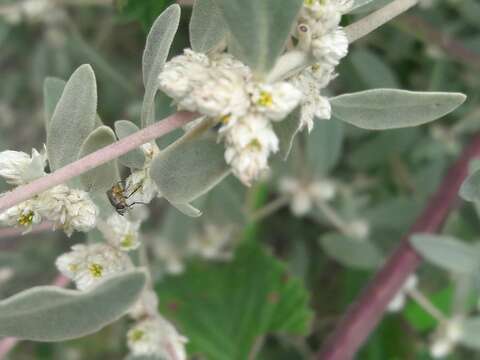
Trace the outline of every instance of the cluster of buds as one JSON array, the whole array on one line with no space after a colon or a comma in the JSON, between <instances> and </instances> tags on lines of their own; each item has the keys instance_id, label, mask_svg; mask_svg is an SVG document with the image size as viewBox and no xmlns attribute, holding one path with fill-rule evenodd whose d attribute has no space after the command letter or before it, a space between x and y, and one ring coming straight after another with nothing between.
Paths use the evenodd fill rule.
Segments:
<instances>
[{"instance_id":1,"label":"cluster of buds","mask_svg":"<svg viewBox=\"0 0 480 360\"><path fill-rule=\"evenodd\" d=\"M249 185L267 169L269 156L278 151L279 141L273 129L272 122L281 121L300 104L302 93L289 82L262 83L255 80L249 68L228 54L215 54L210 57L187 49L183 55L175 57L165 67L159 78L159 88L174 100L179 109L200 113L210 119L214 119L220 124L219 137L226 144L225 159L232 168L233 173L245 184Z\"/></svg>"},{"instance_id":2,"label":"cluster of buds","mask_svg":"<svg viewBox=\"0 0 480 360\"><path fill-rule=\"evenodd\" d=\"M0 223L9 226L19 226L27 232L31 229L33 225L38 224L42 221L52 222L54 228L62 228L69 237L75 231L87 232L95 227L98 213L98 209L84 190L71 188L65 185L59 185L11 208L0 214ZM46 175L44 169L46 165L46 155L33 150L31 156L23 152L11 151L0 152L0 174L10 185L22 185Z\"/></svg>"},{"instance_id":3,"label":"cluster of buds","mask_svg":"<svg viewBox=\"0 0 480 360\"><path fill-rule=\"evenodd\" d=\"M308 128L309 132L313 129L314 119L331 119L331 109L328 98L320 95L321 90L325 88L335 76L335 68L343 57L347 56L348 48L348 40L344 31L339 25L342 15L348 12L353 6L353 0L305 0L299 17L297 26L293 34L294 38L298 41L298 48L310 53L314 56L316 63L289 79L303 93L301 123L301 128Z\"/></svg>"}]
</instances>

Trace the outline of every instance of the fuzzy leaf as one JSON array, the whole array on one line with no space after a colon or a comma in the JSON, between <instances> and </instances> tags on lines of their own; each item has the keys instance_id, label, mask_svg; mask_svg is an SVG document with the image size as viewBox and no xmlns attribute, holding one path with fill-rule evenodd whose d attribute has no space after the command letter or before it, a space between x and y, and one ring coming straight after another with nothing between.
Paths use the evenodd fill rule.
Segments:
<instances>
[{"instance_id":1,"label":"fuzzy leaf","mask_svg":"<svg viewBox=\"0 0 480 360\"><path fill-rule=\"evenodd\" d=\"M283 50L292 29L293 24L303 3L303 0L291 0L287 1L269 0L215 0L223 14L231 34L231 40L237 57L252 68L258 75L264 75L273 68L273 66Z\"/></svg>"},{"instance_id":2,"label":"fuzzy leaf","mask_svg":"<svg viewBox=\"0 0 480 360\"><path fill-rule=\"evenodd\" d=\"M195 0L193 7L192 15L190 23L190 41L193 50L197 52L206 53L213 49L225 39L227 35L227 26L220 10L214 0Z\"/></svg>"},{"instance_id":3,"label":"fuzzy leaf","mask_svg":"<svg viewBox=\"0 0 480 360\"><path fill-rule=\"evenodd\" d=\"M202 211L187 203L171 203L172 207L173 206L179 211L185 215L194 218L199 217L202 215Z\"/></svg>"},{"instance_id":4,"label":"fuzzy leaf","mask_svg":"<svg viewBox=\"0 0 480 360\"><path fill-rule=\"evenodd\" d=\"M375 89L354 93L341 95L330 99L333 114L339 119L358 127L371 130L382 130L418 126L432 121L449 113L465 102L466 96L460 93L416 92L393 89Z\"/></svg>"},{"instance_id":5,"label":"fuzzy leaf","mask_svg":"<svg viewBox=\"0 0 480 360\"><path fill-rule=\"evenodd\" d=\"M169 278L158 284L157 291L161 300L161 312L178 324L181 332L189 338L187 348L191 354L199 354L208 360L247 359L254 343L258 337L271 333L283 333L299 335L308 335L312 314L308 306L308 293L299 280L288 276L284 265L264 251L258 244L248 243L238 249L231 263L212 263L198 262L191 264L183 275Z\"/></svg>"},{"instance_id":6,"label":"fuzzy leaf","mask_svg":"<svg viewBox=\"0 0 480 360\"><path fill-rule=\"evenodd\" d=\"M147 278L143 271L133 271L107 279L90 291L67 290L52 286L42 286L29 289L0 302L0 336L12 336L17 338L38 341L62 341L81 337L95 332L116 320L126 313L135 302L143 290Z\"/></svg>"},{"instance_id":7,"label":"fuzzy leaf","mask_svg":"<svg viewBox=\"0 0 480 360\"><path fill-rule=\"evenodd\" d=\"M168 7L157 19L154 23L148 35L142 61L143 65L143 78L145 89L145 93L142 108L142 127L148 126L153 122L154 116L154 101L157 90L157 80L159 75L163 68L169 53L171 45L178 28L181 14L180 6L175 4Z\"/></svg>"},{"instance_id":8,"label":"fuzzy leaf","mask_svg":"<svg viewBox=\"0 0 480 360\"><path fill-rule=\"evenodd\" d=\"M64 80L57 78L53 77L49 77L44 80L43 95L44 99L45 121L45 127L48 134L48 128L54 112L55 108L57 104L60 99L66 84Z\"/></svg>"},{"instance_id":9,"label":"fuzzy leaf","mask_svg":"<svg viewBox=\"0 0 480 360\"><path fill-rule=\"evenodd\" d=\"M311 133L307 135L307 143L306 150L309 168L311 169L313 173L323 176L327 175L337 163L340 157L344 136L343 123L334 118L330 120L316 120L314 129Z\"/></svg>"},{"instance_id":10,"label":"fuzzy leaf","mask_svg":"<svg viewBox=\"0 0 480 360\"><path fill-rule=\"evenodd\" d=\"M410 242L418 253L428 261L448 271L459 273L471 274L479 270L480 260L478 252L468 244L452 237L448 236L428 234L417 234L411 237Z\"/></svg>"},{"instance_id":11,"label":"fuzzy leaf","mask_svg":"<svg viewBox=\"0 0 480 360\"><path fill-rule=\"evenodd\" d=\"M286 118L279 122L276 122L273 124L274 130L279 140L279 152L281 157L285 160L287 159L293 146L293 144L295 137L299 132L301 108L299 107L291 112Z\"/></svg>"},{"instance_id":12,"label":"fuzzy leaf","mask_svg":"<svg viewBox=\"0 0 480 360\"><path fill-rule=\"evenodd\" d=\"M82 184L87 191L107 191L115 183L119 181L119 174L116 161L111 161L80 175L80 180ZM79 154L79 158L83 157L89 154L113 143L116 141L115 133L108 126L101 126L94 130L86 139L82 146Z\"/></svg>"},{"instance_id":13,"label":"fuzzy leaf","mask_svg":"<svg viewBox=\"0 0 480 360\"><path fill-rule=\"evenodd\" d=\"M479 170L468 176L462 185L459 191L459 195L466 201L475 202L480 200L480 170Z\"/></svg>"},{"instance_id":14,"label":"fuzzy leaf","mask_svg":"<svg viewBox=\"0 0 480 360\"><path fill-rule=\"evenodd\" d=\"M145 161L145 157L144 152L138 148L133 150L122 156L118 159L121 164L127 167L134 169L139 169L143 168ZM134 133L139 131L139 128L133 123L127 120L120 120L116 121L114 125L115 131L119 139L122 139Z\"/></svg>"},{"instance_id":15,"label":"fuzzy leaf","mask_svg":"<svg viewBox=\"0 0 480 360\"><path fill-rule=\"evenodd\" d=\"M383 261L383 256L377 247L372 243L370 241L353 239L339 234L332 233L324 236L320 239L320 244L325 252L331 257L336 260L344 266L362 269L374 269L381 265Z\"/></svg>"},{"instance_id":16,"label":"fuzzy leaf","mask_svg":"<svg viewBox=\"0 0 480 360\"><path fill-rule=\"evenodd\" d=\"M186 204L194 200L207 192L225 178L229 172L229 168L225 162L224 157L224 149L222 144L218 144L214 138L206 137L191 139L187 134L159 154L153 159L151 167L151 177L155 182L160 192L167 200L173 204Z\"/></svg>"},{"instance_id":17,"label":"fuzzy leaf","mask_svg":"<svg viewBox=\"0 0 480 360\"><path fill-rule=\"evenodd\" d=\"M49 162L52 170L56 170L78 159L80 148L85 140L95 127L97 102L97 92L95 76L92 68L88 65L82 65L73 74L67 83L60 99L56 107L47 132L47 150Z\"/></svg>"},{"instance_id":18,"label":"fuzzy leaf","mask_svg":"<svg viewBox=\"0 0 480 360\"><path fill-rule=\"evenodd\" d=\"M349 13L355 13L362 10L361 8L369 4L375 0L354 0L352 8L349 11Z\"/></svg>"}]
</instances>

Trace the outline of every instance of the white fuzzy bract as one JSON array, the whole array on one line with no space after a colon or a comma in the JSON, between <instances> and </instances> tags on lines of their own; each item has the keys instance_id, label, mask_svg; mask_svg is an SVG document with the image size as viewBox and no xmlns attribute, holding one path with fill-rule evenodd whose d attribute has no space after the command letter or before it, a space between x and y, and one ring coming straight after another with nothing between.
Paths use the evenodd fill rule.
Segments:
<instances>
[{"instance_id":1,"label":"white fuzzy bract","mask_svg":"<svg viewBox=\"0 0 480 360\"><path fill-rule=\"evenodd\" d=\"M139 322L127 332L127 343L131 353L135 356L147 356L151 355L159 357L166 360L186 360L187 357L185 348L186 338L178 333L174 326L165 319L159 316Z\"/></svg>"},{"instance_id":2,"label":"white fuzzy bract","mask_svg":"<svg viewBox=\"0 0 480 360\"><path fill-rule=\"evenodd\" d=\"M322 202L331 200L335 197L336 191L336 185L331 181L326 179L322 179L314 181L303 181L299 179L286 177L288 178L282 178L279 184L279 189L281 193L290 197L291 198L290 207L291 210L294 215L300 217L309 213L312 209L316 202Z\"/></svg>"},{"instance_id":3,"label":"white fuzzy bract","mask_svg":"<svg viewBox=\"0 0 480 360\"><path fill-rule=\"evenodd\" d=\"M33 148L31 156L23 152L7 150L0 153L0 176L4 178L9 184L16 185L22 185L45 175L44 169L46 164L46 155L39 152Z\"/></svg>"},{"instance_id":4,"label":"white fuzzy bract","mask_svg":"<svg viewBox=\"0 0 480 360\"><path fill-rule=\"evenodd\" d=\"M59 185L39 195L37 201L38 211L42 217L52 222L56 228L62 228L68 236L72 235L73 231L80 231L87 232L91 230L95 227L98 214L98 209L85 191L70 188L65 185Z\"/></svg>"},{"instance_id":5,"label":"white fuzzy bract","mask_svg":"<svg viewBox=\"0 0 480 360\"><path fill-rule=\"evenodd\" d=\"M95 243L97 244L86 245L80 244L74 245L71 249L72 251L64 254L57 258L56 265L60 272L67 277L73 280L79 290L87 290L91 288L100 281L110 276L120 273L132 267L130 260L126 254L107 244Z\"/></svg>"}]
</instances>

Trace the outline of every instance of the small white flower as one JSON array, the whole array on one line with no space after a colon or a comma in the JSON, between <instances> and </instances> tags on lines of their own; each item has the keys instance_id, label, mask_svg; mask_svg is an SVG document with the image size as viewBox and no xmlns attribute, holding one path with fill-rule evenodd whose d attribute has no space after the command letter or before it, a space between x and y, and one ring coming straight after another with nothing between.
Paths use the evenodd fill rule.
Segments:
<instances>
[{"instance_id":1,"label":"small white flower","mask_svg":"<svg viewBox=\"0 0 480 360\"><path fill-rule=\"evenodd\" d=\"M106 244L97 243L89 245L78 244L73 246L71 252L64 254L57 258L56 265L60 272L75 282L78 290L88 290L100 281L108 277L127 270L132 267L130 260L126 254L111 246Z\"/></svg>"},{"instance_id":2,"label":"small white flower","mask_svg":"<svg viewBox=\"0 0 480 360\"><path fill-rule=\"evenodd\" d=\"M155 355L166 360L186 360L186 355L185 344L188 339L179 334L173 325L163 318L158 316L153 319L148 319L138 323L127 332L127 343L130 350L134 356L151 355Z\"/></svg>"},{"instance_id":3,"label":"small white flower","mask_svg":"<svg viewBox=\"0 0 480 360\"><path fill-rule=\"evenodd\" d=\"M142 294L138 301L132 307L129 312L130 316L135 319L139 319L147 317L152 317L157 314L158 304L158 298L155 292L146 288Z\"/></svg>"},{"instance_id":4,"label":"small white flower","mask_svg":"<svg viewBox=\"0 0 480 360\"><path fill-rule=\"evenodd\" d=\"M283 120L286 116L298 106L302 97L302 92L289 83L285 82L280 82L273 84L254 84L250 86L251 97L256 110L264 114L271 119L275 121Z\"/></svg>"},{"instance_id":5,"label":"small white flower","mask_svg":"<svg viewBox=\"0 0 480 360\"><path fill-rule=\"evenodd\" d=\"M32 226L38 224L43 220L38 210L37 200L34 198L21 203L16 205L12 207L0 214L0 223L7 226L17 226L21 227L25 229L25 233L31 230Z\"/></svg>"},{"instance_id":6,"label":"small white flower","mask_svg":"<svg viewBox=\"0 0 480 360\"><path fill-rule=\"evenodd\" d=\"M462 335L462 323L460 318L455 318L448 321L446 325L442 326L437 332L430 347L430 353L433 358L442 358L448 356L453 350L460 339Z\"/></svg>"},{"instance_id":7,"label":"small white flower","mask_svg":"<svg viewBox=\"0 0 480 360\"><path fill-rule=\"evenodd\" d=\"M418 282L418 277L414 274L408 277L401 289L395 296L392 300L387 307L388 312L397 312L403 309L406 301L406 296L408 291L415 289Z\"/></svg>"},{"instance_id":8,"label":"small white flower","mask_svg":"<svg viewBox=\"0 0 480 360\"><path fill-rule=\"evenodd\" d=\"M139 232L140 222L130 222L124 217L117 214L113 214L108 218L106 223L99 221L97 226L104 236L108 243L123 251L129 251L137 249L141 244L139 237Z\"/></svg>"},{"instance_id":9,"label":"small white flower","mask_svg":"<svg viewBox=\"0 0 480 360\"><path fill-rule=\"evenodd\" d=\"M65 185L59 185L39 195L38 200L38 211L42 217L54 223L55 227L62 228L68 236L72 235L73 231L78 231L87 232L91 230L95 227L98 214L98 209L85 191L76 189L72 189Z\"/></svg>"},{"instance_id":10,"label":"small white flower","mask_svg":"<svg viewBox=\"0 0 480 360\"><path fill-rule=\"evenodd\" d=\"M228 164L231 165L233 173L246 185L250 185L252 181L258 179L261 174L268 169L268 159L270 154L278 152L278 139L271 125L267 119L259 115L250 114L238 120L224 135L226 144L225 159Z\"/></svg>"},{"instance_id":11,"label":"small white flower","mask_svg":"<svg viewBox=\"0 0 480 360\"><path fill-rule=\"evenodd\" d=\"M312 48L314 57L321 63L325 63L334 66L338 65L341 59L347 55L348 51L348 40L345 33L342 29L337 29L337 30L330 32L319 38L312 41Z\"/></svg>"},{"instance_id":12,"label":"small white flower","mask_svg":"<svg viewBox=\"0 0 480 360\"><path fill-rule=\"evenodd\" d=\"M208 260L229 260L232 256L232 233L230 227L221 227L214 224L206 224L201 233L195 234L189 239L188 246L189 253L194 256L198 256Z\"/></svg>"},{"instance_id":13,"label":"small white flower","mask_svg":"<svg viewBox=\"0 0 480 360\"><path fill-rule=\"evenodd\" d=\"M279 188L280 192L291 197L290 209L294 215L300 217L304 216L310 212L317 201L328 201L334 198L336 191L335 183L325 179L307 182L299 179L291 178L282 178L279 184Z\"/></svg>"},{"instance_id":14,"label":"small white flower","mask_svg":"<svg viewBox=\"0 0 480 360\"><path fill-rule=\"evenodd\" d=\"M160 238L155 242L153 250L155 255L159 260L166 274L173 275L178 275L184 272L185 268L184 260L185 256L180 250L179 248L175 246L172 242L164 238Z\"/></svg>"},{"instance_id":15,"label":"small white flower","mask_svg":"<svg viewBox=\"0 0 480 360\"><path fill-rule=\"evenodd\" d=\"M370 232L370 228L369 224L365 221L361 220L355 220L350 223L348 227L350 234L354 237L359 240L363 240L366 239Z\"/></svg>"},{"instance_id":16,"label":"small white flower","mask_svg":"<svg viewBox=\"0 0 480 360\"><path fill-rule=\"evenodd\" d=\"M23 152L13 151L8 150L0 153L0 176L4 177L9 184L18 185L22 185L45 175L44 169L46 162L46 158L45 154L41 154L33 148L31 156Z\"/></svg>"}]
</instances>

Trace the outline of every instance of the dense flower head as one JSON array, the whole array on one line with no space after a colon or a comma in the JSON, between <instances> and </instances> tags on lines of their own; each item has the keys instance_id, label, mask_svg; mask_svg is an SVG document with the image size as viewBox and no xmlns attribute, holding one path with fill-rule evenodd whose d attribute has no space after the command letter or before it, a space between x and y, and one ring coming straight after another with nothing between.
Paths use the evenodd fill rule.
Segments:
<instances>
[{"instance_id":1,"label":"dense flower head","mask_svg":"<svg viewBox=\"0 0 480 360\"><path fill-rule=\"evenodd\" d=\"M107 242L111 245L123 251L129 251L137 249L141 244L139 237L140 222L133 222L115 213L108 218L106 222L102 221L98 221L97 227L102 233Z\"/></svg>"},{"instance_id":2,"label":"dense flower head","mask_svg":"<svg viewBox=\"0 0 480 360\"><path fill-rule=\"evenodd\" d=\"M188 339L179 334L173 325L159 315L154 318L147 319L138 323L127 332L127 343L131 353L135 356L147 356L151 355L159 357L166 360L183 360L187 359L185 345Z\"/></svg>"},{"instance_id":3,"label":"dense flower head","mask_svg":"<svg viewBox=\"0 0 480 360\"><path fill-rule=\"evenodd\" d=\"M33 225L39 224L42 220L42 216L40 214L38 210L38 203L34 200L28 200L12 207L0 214L0 223L7 226L13 226L22 228L26 232L30 231Z\"/></svg>"},{"instance_id":4,"label":"dense flower head","mask_svg":"<svg viewBox=\"0 0 480 360\"><path fill-rule=\"evenodd\" d=\"M7 150L0 153L0 176L5 178L6 182L13 185L22 185L45 175L44 169L46 164L46 155L39 152L33 148L31 156L23 152Z\"/></svg>"},{"instance_id":5,"label":"dense flower head","mask_svg":"<svg viewBox=\"0 0 480 360\"><path fill-rule=\"evenodd\" d=\"M78 244L71 247L71 252L66 253L57 258L56 265L60 272L74 281L79 290L87 290L91 288L100 281L111 276L126 270L132 267L130 260L126 254L118 249L107 244L98 243L89 245Z\"/></svg>"},{"instance_id":6,"label":"dense flower head","mask_svg":"<svg viewBox=\"0 0 480 360\"><path fill-rule=\"evenodd\" d=\"M39 195L37 200L38 212L46 219L52 222L55 227L63 229L68 236L72 235L73 231L80 231L87 232L91 230L95 227L99 210L90 198L87 192L77 189L73 189L65 185L59 185Z\"/></svg>"}]
</instances>

